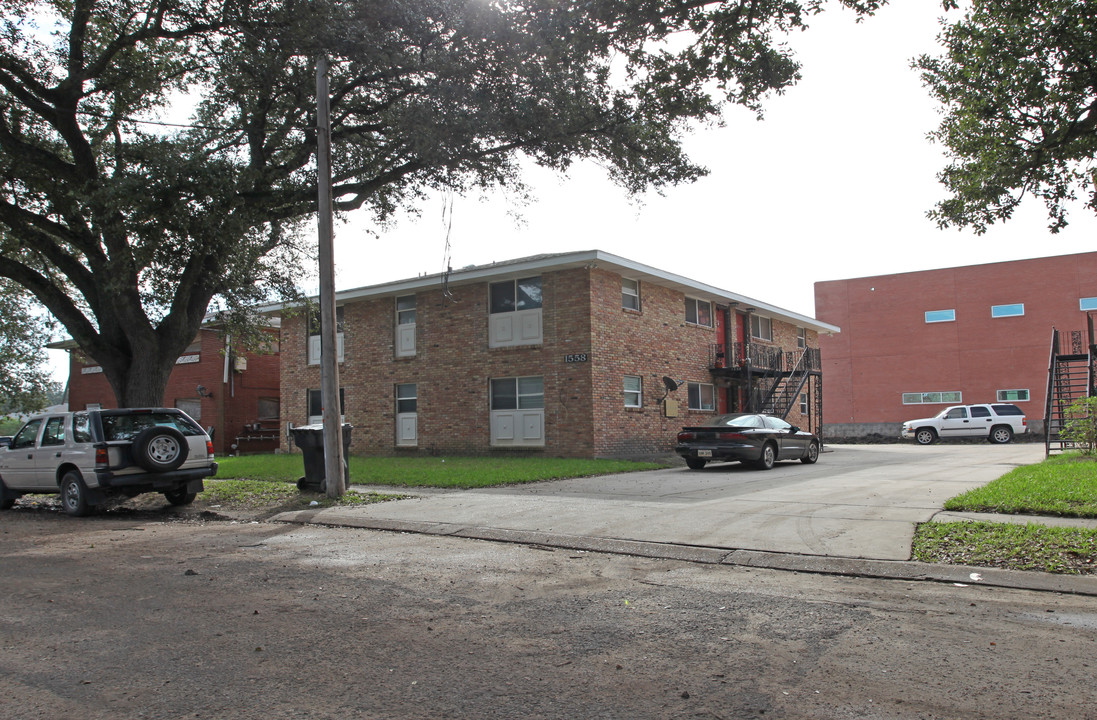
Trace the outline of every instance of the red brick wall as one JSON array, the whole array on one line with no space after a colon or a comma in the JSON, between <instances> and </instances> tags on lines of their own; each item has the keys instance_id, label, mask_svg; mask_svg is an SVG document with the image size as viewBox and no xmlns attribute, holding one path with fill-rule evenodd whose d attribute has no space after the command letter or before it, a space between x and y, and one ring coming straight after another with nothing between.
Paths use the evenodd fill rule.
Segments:
<instances>
[{"instance_id":1,"label":"red brick wall","mask_svg":"<svg viewBox=\"0 0 1097 720\"><path fill-rule=\"evenodd\" d=\"M165 390L163 406L174 407L177 399L198 399L197 386L202 384L212 396L201 398L201 417L196 419L204 427L214 426L214 451L222 455L231 452L236 436L255 434L244 430L244 425L258 422L259 397L279 398L279 354L245 354L248 369L230 373L230 383L224 383L224 340L216 330L202 329L199 334L200 349L196 352L185 353L183 357L199 355L199 362L176 364ZM104 375L100 373L85 374L82 370L98 366L75 351L70 353L69 407L75 410L84 409L90 404L98 404L104 408L117 407L117 400ZM242 442L240 449L244 451L270 450L277 446L277 440L263 442ZM277 432L276 421L264 424Z\"/></svg>"},{"instance_id":2,"label":"red brick wall","mask_svg":"<svg viewBox=\"0 0 1097 720\"><path fill-rule=\"evenodd\" d=\"M826 380L824 387L824 420L831 423L892 423L936 413L944 405L902 405L903 392L960 391L965 403L994 402L1000 389L1029 389L1031 401L1018 403L1032 420L1043 417L1052 327L1065 331L1086 329L1086 313L1079 310L1079 297L1097 297L1097 252L1074 255L815 283L816 312L820 320L840 326L841 334L821 338ZM1024 316L992 319L991 305L1025 303ZM955 309L957 321L926 324L925 311Z\"/></svg>"}]
</instances>

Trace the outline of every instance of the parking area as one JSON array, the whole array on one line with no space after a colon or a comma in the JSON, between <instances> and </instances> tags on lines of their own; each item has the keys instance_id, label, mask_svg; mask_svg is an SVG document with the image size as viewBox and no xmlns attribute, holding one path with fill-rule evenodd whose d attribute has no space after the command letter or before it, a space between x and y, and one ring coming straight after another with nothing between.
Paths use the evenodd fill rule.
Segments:
<instances>
[{"instance_id":1,"label":"parking area","mask_svg":"<svg viewBox=\"0 0 1097 720\"><path fill-rule=\"evenodd\" d=\"M832 445L815 466L785 461L765 472L734 463L718 463L695 472L680 466L664 470L468 491L434 492L406 500L354 508L335 508L284 518L288 520L420 530L442 534L521 532L726 549L754 550L811 555L888 560L908 560L914 526L933 517L949 497L991 481L1016 466L1036 462L1043 458L1043 445L1025 443L997 445L983 444L946 445Z\"/></svg>"}]
</instances>

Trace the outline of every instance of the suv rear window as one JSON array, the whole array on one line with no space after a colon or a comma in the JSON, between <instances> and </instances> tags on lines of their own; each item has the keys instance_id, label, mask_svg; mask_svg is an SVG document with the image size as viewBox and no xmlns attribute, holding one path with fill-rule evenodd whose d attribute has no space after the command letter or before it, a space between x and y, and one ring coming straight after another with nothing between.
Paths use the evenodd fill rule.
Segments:
<instances>
[{"instance_id":1,"label":"suv rear window","mask_svg":"<svg viewBox=\"0 0 1097 720\"><path fill-rule=\"evenodd\" d=\"M201 435L204 431L186 416L182 414L160 412L156 413L124 414L112 415L103 414L101 418L105 439L108 441L131 440L144 429L155 426L170 426L178 430L185 436Z\"/></svg>"},{"instance_id":2,"label":"suv rear window","mask_svg":"<svg viewBox=\"0 0 1097 720\"><path fill-rule=\"evenodd\" d=\"M992 406L996 413L1001 416L1020 416L1024 415L1024 411L1016 405L1010 404L997 404Z\"/></svg>"}]
</instances>

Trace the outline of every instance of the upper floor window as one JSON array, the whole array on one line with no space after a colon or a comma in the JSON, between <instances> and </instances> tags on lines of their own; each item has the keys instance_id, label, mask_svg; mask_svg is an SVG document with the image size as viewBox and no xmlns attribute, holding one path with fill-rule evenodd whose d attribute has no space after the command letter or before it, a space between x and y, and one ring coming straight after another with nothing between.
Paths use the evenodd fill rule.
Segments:
<instances>
[{"instance_id":1,"label":"upper floor window","mask_svg":"<svg viewBox=\"0 0 1097 720\"><path fill-rule=\"evenodd\" d=\"M1084 311L1097 310L1097 297L1079 298L1079 310Z\"/></svg>"},{"instance_id":2,"label":"upper floor window","mask_svg":"<svg viewBox=\"0 0 1097 720\"><path fill-rule=\"evenodd\" d=\"M396 336L395 340L396 356L401 357L414 356L416 352L416 295L409 295L396 298Z\"/></svg>"},{"instance_id":3,"label":"upper floor window","mask_svg":"<svg viewBox=\"0 0 1097 720\"><path fill-rule=\"evenodd\" d=\"M945 310L925 311L925 323L954 322L956 317L955 309L949 309Z\"/></svg>"},{"instance_id":4,"label":"upper floor window","mask_svg":"<svg viewBox=\"0 0 1097 720\"><path fill-rule=\"evenodd\" d=\"M639 281L634 279L622 278L622 305L623 309L640 310L640 296Z\"/></svg>"},{"instance_id":5,"label":"upper floor window","mask_svg":"<svg viewBox=\"0 0 1097 720\"><path fill-rule=\"evenodd\" d=\"M401 325L412 324L416 322L416 295L409 295L396 298L397 319L397 323Z\"/></svg>"},{"instance_id":6,"label":"upper floor window","mask_svg":"<svg viewBox=\"0 0 1097 720\"><path fill-rule=\"evenodd\" d=\"M490 287L491 303L491 314L503 313L542 308L542 284L540 276L493 283Z\"/></svg>"},{"instance_id":7,"label":"upper floor window","mask_svg":"<svg viewBox=\"0 0 1097 720\"><path fill-rule=\"evenodd\" d=\"M494 283L490 285L489 347L498 347L539 344L543 341L542 308L542 277L537 276Z\"/></svg>"},{"instance_id":8,"label":"upper floor window","mask_svg":"<svg viewBox=\"0 0 1097 720\"><path fill-rule=\"evenodd\" d=\"M309 313L308 328L309 332L308 345L308 364L319 364L321 355L321 322L319 310L315 310ZM336 306L337 352L337 362L344 362L344 306Z\"/></svg>"},{"instance_id":9,"label":"upper floor window","mask_svg":"<svg viewBox=\"0 0 1097 720\"><path fill-rule=\"evenodd\" d=\"M755 339L759 339L768 341L772 341L772 322L770 318L763 317L756 315L750 315L751 337Z\"/></svg>"},{"instance_id":10,"label":"upper floor window","mask_svg":"<svg viewBox=\"0 0 1097 720\"><path fill-rule=\"evenodd\" d=\"M711 302L685 297L685 308L686 322L708 327L712 327L712 317Z\"/></svg>"},{"instance_id":11,"label":"upper floor window","mask_svg":"<svg viewBox=\"0 0 1097 720\"><path fill-rule=\"evenodd\" d=\"M624 406L630 408L638 408L642 407L642 377L626 375L624 378Z\"/></svg>"},{"instance_id":12,"label":"upper floor window","mask_svg":"<svg viewBox=\"0 0 1097 720\"><path fill-rule=\"evenodd\" d=\"M804 350L807 346L806 339L806 329L802 327L797 327L797 347Z\"/></svg>"},{"instance_id":13,"label":"upper floor window","mask_svg":"<svg viewBox=\"0 0 1097 720\"><path fill-rule=\"evenodd\" d=\"M996 305L991 307L991 314L993 318L1020 316L1025 314L1023 303L1016 303L1012 304Z\"/></svg>"}]
</instances>

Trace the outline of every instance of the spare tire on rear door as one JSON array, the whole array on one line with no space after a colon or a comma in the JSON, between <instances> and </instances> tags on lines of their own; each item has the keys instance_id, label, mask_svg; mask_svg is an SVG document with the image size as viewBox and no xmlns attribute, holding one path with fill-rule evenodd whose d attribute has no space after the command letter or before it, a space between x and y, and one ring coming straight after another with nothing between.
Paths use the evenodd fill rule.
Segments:
<instances>
[{"instance_id":1,"label":"spare tire on rear door","mask_svg":"<svg viewBox=\"0 0 1097 720\"><path fill-rule=\"evenodd\" d=\"M165 472L174 470L181 466L188 456L189 449L186 439L180 431L171 426L153 426L141 431L134 439L132 446L133 459L140 466L150 472Z\"/></svg>"}]
</instances>

